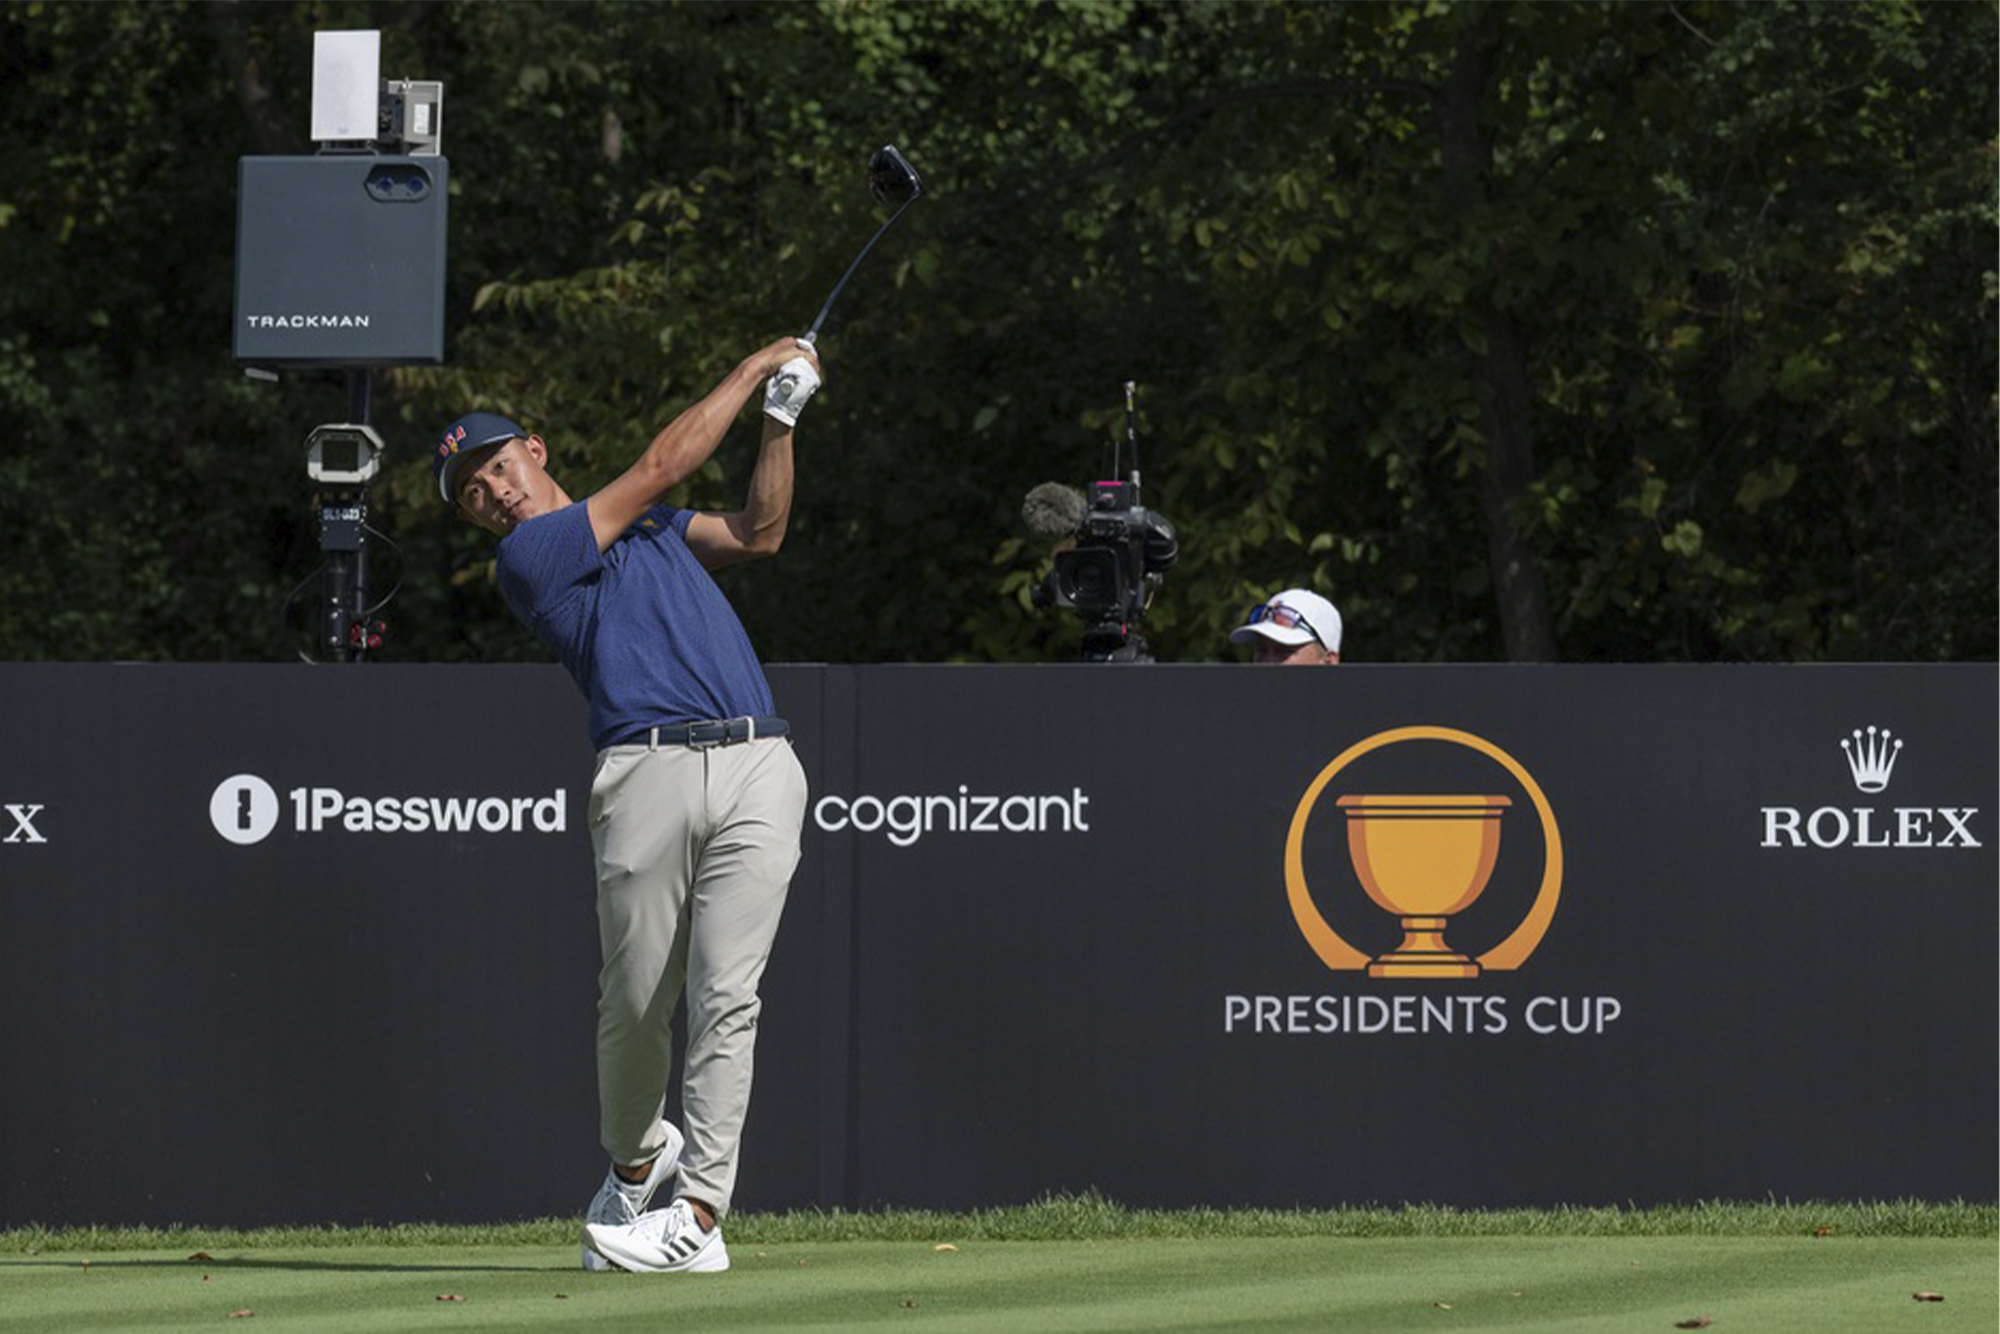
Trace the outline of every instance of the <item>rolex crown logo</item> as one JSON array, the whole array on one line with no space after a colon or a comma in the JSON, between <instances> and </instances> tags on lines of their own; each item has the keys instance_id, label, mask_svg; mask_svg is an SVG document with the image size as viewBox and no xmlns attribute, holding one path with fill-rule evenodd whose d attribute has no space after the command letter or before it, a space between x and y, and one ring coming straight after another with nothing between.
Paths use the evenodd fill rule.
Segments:
<instances>
[{"instance_id":1,"label":"rolex crown logo","mask_svg":"<svg viewBox=\"0 0 2000 1334\"><path fill-rule=\"evenodd\" d=\"M1865 734L1859 729L1854 730L1851 739L1844 739L1839 743L1846 755L1854 783L1864 793L1879 793L1888 786L1894 765L1904 743L1899 739L1893 739L1890 731L1870 725Z\"/></svg>"}]
</instances>

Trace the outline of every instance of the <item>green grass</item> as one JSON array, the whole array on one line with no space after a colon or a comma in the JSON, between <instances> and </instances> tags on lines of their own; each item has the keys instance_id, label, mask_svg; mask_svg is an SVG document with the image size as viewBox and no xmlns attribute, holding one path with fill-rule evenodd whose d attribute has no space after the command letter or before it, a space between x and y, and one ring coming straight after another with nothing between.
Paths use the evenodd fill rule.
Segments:
<instances>
[{"instance_id":1,"label":"green grass","mask_svg":"<svg viewBox=\"0 0 2000 1334\"><path fill-rule=\"evenodd\" d=\"M808 1211L735 1215L726 1230L731 1238L757 1244L858 1241L1051 1241L1152 1239L1568 1237L1650 1236L2000 1238L2000 1208L1990 1204L1905 1201L1870 1203L1712 1201L1652 1208L1566 1207L1553 1209L1465 1210L1432 1205L1301 1210L1240 1209L1138 1210L1089 1194L1050 1197L1025 1205L958 1213L911 1210L872 1213ZM413 1224L244 1230L207 1228L28 1227L0 1233L0 1255L66 1251L196 1248L216 1244L247 1248L557 1245L575 1240L577 1220L555 1218L495 1225Z\"/></svg>"},{"instance_id":2,"label":"green grass","mask_svg":"<svg viewBox=\"0 0 2000 1334\"><path fill-rule=\"evenodd\" d=\"M1713 1203L1674 1208L1483 1212L1424 1207L1314 1211L1136 1211L1088 1196L966 1214L801 1212L734 1217L727 1227L734 1268L727 1276L589 1275L577 1269L574 1219L477 1228L432 1226L282 1230L27 1228L0 1234L0 1331L266 1329L349 1331L630 1329L912 1331L1188 1330L1661 1331L1707 1317L1718 1334L1741 1330L1871 1334L1884 1330L1991 1331L2000 1326L1999 1223L1993 1205Z\"/></svg>"}]
</instances>

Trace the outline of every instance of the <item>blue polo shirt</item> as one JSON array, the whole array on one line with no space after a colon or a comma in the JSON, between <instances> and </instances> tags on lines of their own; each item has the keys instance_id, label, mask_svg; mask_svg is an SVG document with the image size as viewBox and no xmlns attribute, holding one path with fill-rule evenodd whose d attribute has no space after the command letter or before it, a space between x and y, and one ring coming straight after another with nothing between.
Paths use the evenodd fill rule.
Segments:
<instances>
[{"instance_id":1,"label":"blue polo shirt","mask_svg":"<svg viewBox=\"0 0 2000 1334\"><path fill-rule=\"evenodd\" d=\"M768 684L747 635L728 601L684 541L693 511L656 504L600 554L584 502L524 522L499 543L496 564L499 589L512 612L557 655L589 700L591 743L601 750L654 726L710 719L771 715L774 711Z\"/></svg>"}]
</instances>

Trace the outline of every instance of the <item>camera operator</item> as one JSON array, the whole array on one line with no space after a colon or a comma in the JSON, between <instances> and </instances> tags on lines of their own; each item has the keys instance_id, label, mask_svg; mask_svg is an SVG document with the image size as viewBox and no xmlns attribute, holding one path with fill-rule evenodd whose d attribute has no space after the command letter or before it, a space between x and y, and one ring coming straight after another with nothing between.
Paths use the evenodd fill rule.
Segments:
<instances>
[{"instance_id":1,"label":"camera operator","mask_svg":"<svg viewBox=\"0 0 2000 1334\"><path fill-rule=\"evenodd\" d=\"M1231 643L1254 645L1251 662L1262 665L1334 665L1339 663L1342 628L1341 615L1329 600L1306 589L1292 588L1279 593L1249 610L1244 624L1229 634Z\"/></svg>"}]
</instances>

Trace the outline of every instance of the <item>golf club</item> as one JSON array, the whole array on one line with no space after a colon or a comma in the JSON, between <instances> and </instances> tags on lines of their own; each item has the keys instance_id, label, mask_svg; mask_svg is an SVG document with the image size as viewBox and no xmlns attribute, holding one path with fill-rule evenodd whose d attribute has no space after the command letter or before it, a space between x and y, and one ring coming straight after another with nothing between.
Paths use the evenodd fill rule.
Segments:
<instances>
[{"instance_id":1,"label":"golf club","mask_svg":"<svg viewBox=\"0 0 2000 1334\"><path fill-rule=\"evenodd\" d=\"M871 156L868 163L868 184L871 195L879 204L900 201L895 210L862 248L834 286L801 341L810 344L815 341L833 303L868 253L885 232L923 192L922 180L915 169L894 145L885 145Z\"/></svg>"}]
</instances>

